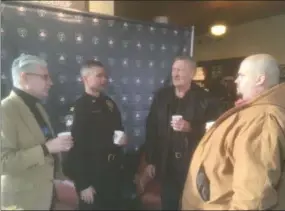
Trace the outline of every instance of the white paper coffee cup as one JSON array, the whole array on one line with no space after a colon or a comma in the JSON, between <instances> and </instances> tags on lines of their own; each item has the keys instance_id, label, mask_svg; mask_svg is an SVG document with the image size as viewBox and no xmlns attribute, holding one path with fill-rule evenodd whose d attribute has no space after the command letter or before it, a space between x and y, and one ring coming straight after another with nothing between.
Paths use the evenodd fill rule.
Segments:
<instances>
[{"instance_id":1,"label":"white paper coffee cup","mask_svg":"<svg viewBox=\"0 0 285 211\"><path fill-rule=\"evenodd\" d=\"M177 121L184 118L183 117L182 115L181 115L172 115L172 121Z\"/></svg>"},{"instance_id":2,"label":"white paper coffee cup","mask_svg":"<svg viewBox=\"0 0 285 211\"><path fill-rule=\"evenodd\" d=\"M179 120L183 119L183 116L181 115L172 115L172 122L175 122ZM173 130L177 131L176 130L178 129L173 126Z\"/></svg>"},{"instance_id":3,"label":"white paper coffee cup","mask_svg":"<svg viewBox=\"0 0 285 211\"><path fill-rule=\"evenodd\" d=\"M206 124L205 129L208 130L210 129L215 122L213 121L209 121L211 122L206 122Z\"/></svg>"},{"instance_id":4,"label":"white paper coffee cup","mask_svg":"<svg viewBox=\"0 0 285 211\"><path fill-rule=\"evenodd\" d=\"M61 132L60 134L59 132L57 136L59 137L62 136L71 136L71 132Z\"/></svg>"},{"instance_id":5,"label":"white paper coffee cup","mask_svg":"<svg viewBox=\"0 0 285 211\"><path fill-rule=\"evenodd\" d=\"M123 144L125 141L125 134L124 132L119 130L115 130L114 132L113 139L114 144L119 145Z\"/></svg>"}]
</instances>

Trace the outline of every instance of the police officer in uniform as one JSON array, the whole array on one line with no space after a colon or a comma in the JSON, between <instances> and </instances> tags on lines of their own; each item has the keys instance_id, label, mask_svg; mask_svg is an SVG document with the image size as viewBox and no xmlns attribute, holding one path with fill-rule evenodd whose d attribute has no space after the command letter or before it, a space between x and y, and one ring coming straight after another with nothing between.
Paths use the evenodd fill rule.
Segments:
<instances>
[{"instance_id":1,"label":"police officer in uniform","mask_svg":"<svg viewBox=\"0 0 285 211\"><path fill-rule=\"evenodd\" d=\"M114 101L102 93L103 88L107 81L107 79L103 64L98 61L88 61L81 67L81 74L84 84L85 92L76 102L74 108L74 119L72 129L72 135L74 139L74 146L69 153L67 160L66 173L74 182L79 198L79 210L94 210L117 209L121 209L121 189L120 185L121 169L121 147L126 144L126 137L120 145L114 144L113 139L114 131L117 130L123 131L120 112L117 107Z\"/></svg>"}]
</instances>

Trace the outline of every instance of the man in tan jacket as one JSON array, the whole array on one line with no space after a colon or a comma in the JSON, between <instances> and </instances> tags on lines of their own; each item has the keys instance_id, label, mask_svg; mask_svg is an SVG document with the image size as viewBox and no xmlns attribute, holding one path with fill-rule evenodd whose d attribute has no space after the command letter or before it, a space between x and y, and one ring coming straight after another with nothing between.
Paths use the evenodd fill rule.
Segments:
<instances>
[{"instance_id":1,"label":"man in tan jacket","mask_svg":"<svg viewBox=\"0 0 285 211\"><path fill-rule=\"evenodd\" d=\"M52 204L54 188L53 180L55 176L56 170L57 153L69 150L72 146L72 140L71 136L65 136L54 138L53 131L48 117L44 109L39 100L47 97L50 88L52 84L48 71L46 62L35 56L27 55L23 54L14 60L12 67L13 89L8 97L1 101L1 118L2 122L1 129L1 163L2 167L1 180L1 207L16 206L25 210L50 210Z\"/></svg>"},{"instance_id":2,"label":"man in tan jacket","mask_svg":"<svg viewBox=\"0 0 285 211\"><path fill-rule=\"evenodd\" d=\"M241 64L236 81L238 94L242 97L242 102L234 108L223 114L207 132L202 139L194 154L185 185L182 200L182 210L285 210L285 180L284 176L285 158L285 84L278 84L280 73L276 60L272 56L265 54L258 54L247 57Z\"/></svg>"}]
</instances>

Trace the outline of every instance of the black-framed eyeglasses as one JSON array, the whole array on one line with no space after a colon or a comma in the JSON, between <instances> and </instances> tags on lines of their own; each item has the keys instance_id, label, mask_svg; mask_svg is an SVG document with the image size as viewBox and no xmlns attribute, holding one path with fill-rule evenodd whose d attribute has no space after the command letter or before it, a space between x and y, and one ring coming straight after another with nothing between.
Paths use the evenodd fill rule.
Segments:
<instances>
[{"instance_id":1,"label":"black-framed eyeglasses","mask_svg":"<svg viewBox=\"0 0 285 211\"><path fill-rule=\"evenodd\" d=\"M38 76L44 80L46 81L51 80L50 76L48 74L44 74L32 73L26 73L27 75L31 75Z\"/></svg>"}]
</instances>

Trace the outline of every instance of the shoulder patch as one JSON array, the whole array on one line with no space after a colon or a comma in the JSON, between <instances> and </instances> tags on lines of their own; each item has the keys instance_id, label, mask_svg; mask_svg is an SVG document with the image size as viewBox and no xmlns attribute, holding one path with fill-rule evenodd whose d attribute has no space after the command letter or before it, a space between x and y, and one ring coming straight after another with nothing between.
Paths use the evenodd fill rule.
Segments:
<instances>
[{"instance_id":1,"label":"shoulder patch","mask_svg":"<svg viewBox=\"0 0 285 211\"><path fill-rule=\"evenodd\" d=\"M110 111L113 112L114 106L113 102L110 100L106 100L106 103Z\"/></svg>"}]
</instances>

